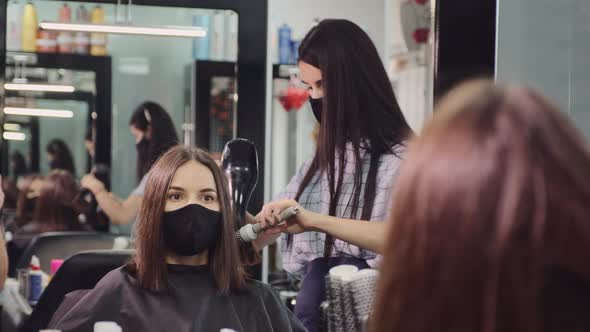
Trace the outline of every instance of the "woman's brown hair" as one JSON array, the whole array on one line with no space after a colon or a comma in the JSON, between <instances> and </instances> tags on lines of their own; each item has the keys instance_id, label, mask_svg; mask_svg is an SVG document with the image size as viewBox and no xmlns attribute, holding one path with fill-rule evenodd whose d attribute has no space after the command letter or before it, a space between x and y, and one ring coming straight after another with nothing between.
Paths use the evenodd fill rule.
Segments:
<instances>
[{"instance_id":1,"label":"woman's brown hair","mask_svg":"<svg viewBox=\"0 0 590 332\"><path fill-rule=\"evenodd\" d=\"M450 332L583 331L590 330L590 168L590 153L582 137L567 118L538 93L523 87L497 85L486 81L477 81L460 87L441 100L434 119L419 138L412 142L401 172L396 193L388 242L382 265L381 278L372 327L374 331Z\"/></svg>"},{"instance_id":2,"label":"woman's brown hair","mask_svg":"<svg viewBox=\"0 0 590 332\"><path fill-rule=\"evenodd\" d=\"M232 213L230 198L227 182L219 167L206 151L198 149L177 146L172 148L161 157L153 166L149 172L143 201L138 218L136 248L136 253L128 267L131 271L135 273L142 287L154 291L165 290L167 277L166 252L161 227L168 189L177 169L184 164L192 160L199 162L211 170L216 184L222 216L222 235L214 249L209 251L209 266L214 280L219 291L226 294L229 290L242 288L245 284L245 273L242 266L235 233L236 227Z\"/></svg>"},{"instance_id":3,"label":"woman's brown hair","mask_svg":"<svg viewBox=\"0 0 590 332\"><path fill-rule=\"evenodd\" d=\"M68 231L81 230L82 226L78 220L78 215L73 207L74 199L80 190L73 175L69 171L63 170L53 170L43 180L40 194L35 207L34 221L47 229L46 231Z\"/></svg>"},{"instance_id":4,"label":"woman's brown hair","mask_svg":"<svg viewBox=\"0 0 590 332\"><path fill-rule=\"evenodd\" d=\"M34 201L29 198L29 193L34 180L41 180L44 178L38 174L31 174L24 177L21 181L20 188L16 204L16 218L17 226L21 227L33 220L35 211L36 202L33 206L32 203L37 199L36 197Z\"/></svg>"}]
</instances>

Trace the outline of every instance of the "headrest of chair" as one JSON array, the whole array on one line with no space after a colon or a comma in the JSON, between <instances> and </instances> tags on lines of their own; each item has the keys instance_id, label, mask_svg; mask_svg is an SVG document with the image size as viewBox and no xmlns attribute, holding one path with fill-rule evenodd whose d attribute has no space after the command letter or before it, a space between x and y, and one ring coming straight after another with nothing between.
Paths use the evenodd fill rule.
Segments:
<instances>
[{"instance_id":1,"label":"headrest of chair","mask_svg":"<svg viewBox=\"0 0 590 332\"><path fill-rule=\"evenodd\" d=\"M100 268L104 267L109 268L115 268L124 265L129 261L135 250L93 250L91 251L86 251L78 253L74 255L65 261L60 269L61 272L62 268L66 270L84 270L90 268ZM73 271L68 272L72 273Z\"/></svg>"}]
</instances>

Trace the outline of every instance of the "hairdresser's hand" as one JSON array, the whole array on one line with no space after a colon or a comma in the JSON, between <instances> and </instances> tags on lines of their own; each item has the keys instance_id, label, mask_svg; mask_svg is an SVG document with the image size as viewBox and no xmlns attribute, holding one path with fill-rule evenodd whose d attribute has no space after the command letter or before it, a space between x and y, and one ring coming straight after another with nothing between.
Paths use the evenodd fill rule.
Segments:
<instances>
[{"instance_id":1,"label":"hairdresser's hand","mask_svg":"<svg viewBox=\"0 0 590 332\"><path fill-rule=\"evenodd\" d=\"M91 174L86 174L81 180L81 186L89 190L94 194L96 195L101 192L106 190L104 184L100 181L93 175Z\"/></svg>"},{"instance_id":2,"label":"hairdresser's hand","mask_svg":"<svg viewBox=\"0 0 590 332\"><path fill-rule=\"evenodd\" d=\"M294 200L279 200L277 201L271 202L263 206L262 210L256 217L258 222L260 222L264 227L268 225L277 225L280 221L280 212L290 207L294 206L298 208L298 214L281 224L264 231L267 234L277 234L282 232L292 234L296 234L311 230L313 229L314 213L304 209Z\"/></svg>"}]
</instances>

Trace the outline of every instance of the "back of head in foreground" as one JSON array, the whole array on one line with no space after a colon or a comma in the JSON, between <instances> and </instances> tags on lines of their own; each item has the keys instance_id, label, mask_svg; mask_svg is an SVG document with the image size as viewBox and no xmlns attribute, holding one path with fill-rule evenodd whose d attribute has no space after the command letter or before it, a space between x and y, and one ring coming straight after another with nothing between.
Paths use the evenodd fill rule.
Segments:
<instances>
[{"instance_id":1,"label":"back of head in foreground","mask_svg":"<svg viewBox=\"0 0 590 332\"><path fill-rule=\"evenodd\" d=\"M422 135L411 144L396 193L388 244L384 261L372 329L376 331L506 332L517 331L586 331L590 329L590 221L590 153L584 140L565 115L539 94L524 87L498 85L485 81L477 81L458 87L441 101L434 118Z\"/></svg>"}]
</instances>

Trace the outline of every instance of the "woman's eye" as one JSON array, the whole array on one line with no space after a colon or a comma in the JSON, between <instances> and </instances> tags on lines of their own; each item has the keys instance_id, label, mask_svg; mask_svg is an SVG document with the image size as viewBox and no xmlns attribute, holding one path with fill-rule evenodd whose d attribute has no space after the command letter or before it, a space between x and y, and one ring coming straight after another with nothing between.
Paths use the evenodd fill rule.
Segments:
<instances>
[{"instance_id":1,"label":"woman's eye","mask_svg":"<svg viewBox=\"0 0 590 332\"><path fill-rule=\"evenodd\" d=\"M173 193L168 195L168 199L172 201L180 201L182 199L182 195L177 193Z\"/></svg>"},{"instance_id":2,"label":"woman's eye","mask_svg":"<svg viewBox=\"0 0 590 332\"><path fill-rule=\"evenodd\" d=\"M215 196L211 195L205 195L204 197L203 195L203 200L207 202L211 202L215 201Z\"/></svg>"}]
</instances>

